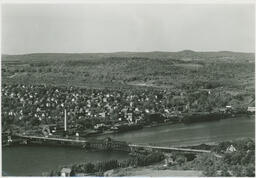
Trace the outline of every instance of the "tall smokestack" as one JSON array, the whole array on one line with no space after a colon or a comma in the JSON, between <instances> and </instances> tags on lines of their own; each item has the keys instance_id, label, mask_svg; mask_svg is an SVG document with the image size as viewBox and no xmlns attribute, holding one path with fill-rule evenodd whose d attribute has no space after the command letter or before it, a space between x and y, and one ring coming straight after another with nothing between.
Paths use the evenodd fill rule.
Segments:
<instances>
[{"instance_id":1,"label":"tall smokestack","mask_svg":"<svg viewBox=\"0 0 256 178\"><path fill-rule=\"evenodd\" d=\"M66 110L65 108L64 115L64 131L67 131L67 121L66 114Z\"/></svg>"}]
</instances>

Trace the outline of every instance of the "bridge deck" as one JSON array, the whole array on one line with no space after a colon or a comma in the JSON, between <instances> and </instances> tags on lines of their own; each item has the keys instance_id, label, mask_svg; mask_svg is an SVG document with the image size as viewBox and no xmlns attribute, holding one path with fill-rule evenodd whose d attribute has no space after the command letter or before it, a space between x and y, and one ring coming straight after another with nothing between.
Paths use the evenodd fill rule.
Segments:
<instances>
[{"instance_id":1,"label":"bridge deck","mask_svg":"<svg viewBox=\"0 0 256 178\"><path fill-rule=\"evenodd\" d=\"M156 146L144 145L132 144L128 144L128 146L132 148L132 147L143 148L157 149L162 150L180 151L188 152L201 153L209 153L212 151L206 150L191 149L185 148L178 148L172 147ZM87 140L75 139L62 138L54 137L43 137L39 136L21 135L15 135L21 138L32 139L46 140L59 141L67 142L80 143L88 143L88 141Z\"/></svg>"},{"instance_id":2,"label":"bridge deck","mask_svg":"<svg viewBox=\"0 0 256 178\"><path fill-rule=\"evenodd\" d=\"M158 149L162 150L166 150L179 151L190 152L205 153L209 153L212 151L206 150L191 149L183 148L167 147L155 146L143 145L129 144L130 147L146 148Z\"/></svg>"},{"instance_id":3,"label":"bridge deck","mask_svg":"<svg viewBox=\"0 0 256 178\"><path fill-rule=\"evenodd\" d=\"M57 141L72 142L82 143L86 143L88 142L87 140L73 139L60 138L54 137L47 137L33 136L21 135L17 135L18 137L30 139L37 139L48 140Z\"/></svg>"}]
</instances>

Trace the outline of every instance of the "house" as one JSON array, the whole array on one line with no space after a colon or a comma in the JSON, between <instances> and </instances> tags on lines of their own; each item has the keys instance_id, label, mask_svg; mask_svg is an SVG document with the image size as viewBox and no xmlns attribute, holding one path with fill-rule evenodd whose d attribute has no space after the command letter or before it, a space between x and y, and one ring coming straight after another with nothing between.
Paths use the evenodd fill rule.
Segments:
<instances>
[{"instance_id":1,"label":"house","mask_svg":"<svg viewBox=\"0 0 256 178\"><path fill-rule=\"evenodd\" d=\"M173 158L171 157L167 157L165 160L165 161L164 167L168 167L167 166L176 164Z\"/></svg>"},{"instance_id":2,"label":"house","mask_svg":"<svg viewBox=\"0 0 256 178\"><path fill-rule=\"evenodd\" d=\"M107 117L106 116L106 113L104 112L100 113L99 112L99 116L103 118Z\"/></svg>"},{"instance_id":3,"label":"house","mask_svg":"<svg viewBox=\"0 0 256 178\"><path fill-rule=\"evenodd\" d=\"M226 108L220 108L219 111L223 113L227 112L226 111Z\"/></svg>"},{"instance_id":4,"label":"house","mask_svg":"<svg viewBox=\"0 0 256 178\"><path fill-rule=\"evenodd\" d=\"M233 107L229 105L228 105L225 107L227 113L228 112L232 112L233 111Z\"/></svg>"},{"instance_id":5,"label":"house","mask_svg":"<svg viewBox=\"0 0 256 178\"><path fill-rule=\"evenodd\" d=\"M231 144L226 150L227 153L231 153L237 151L235 147Z\"/></svg>"},{"instance_id":6,"label":"house","mask_svg":"<svg viewBox=\"0 0 256 178\"><path fill-rule=\"evenodd\" d=\"M226 109L232 109L232 106L228 105L227 107L226 105Z\"/></svg>"},{"instance_id":7,"label":"house","mask_svg":"<svg viewBox=\"0 0 256 178\"><path fill-rule=\"evenodd\" d=\"M255 107L248 107L247 111L250 112L255 112Z\"/></svg>"},{"instance_id":8,"label":"house","mask_svg":"<svg viewBox=\"0 0 256 178\"><path fill-rule=\"evenodd\" d=\"M62 168L61 171L61 177L70 177L71 169L72 168Z\"/></svg>"},{"instance_id":9,"label":"house","mask_svg":"<svg viewBox=\"0 0 256 178\"><path fill-rule=\"evenodd\" d=\"M128 116L127 119L128 122L133 122L133 113L127 113Z\"/></svg>"},{"instance_id":10,"label":"house","mask_svg":"<svg viewBox=\"0 0 256 178\"><path fill-rule=\"evenodd\" d=\"M104 177L111 177L113 174L114 170L112 169L110 170L109 170L104 173Z\"/></svg>"}]
</instances>

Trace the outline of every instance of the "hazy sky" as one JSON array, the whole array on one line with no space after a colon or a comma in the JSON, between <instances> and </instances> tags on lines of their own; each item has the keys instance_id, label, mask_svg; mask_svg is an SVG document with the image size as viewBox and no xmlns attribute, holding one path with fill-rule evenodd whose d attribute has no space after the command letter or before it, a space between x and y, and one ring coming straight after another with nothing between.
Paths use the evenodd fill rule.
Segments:
<instances>
[{"instance_id":1,"label":"hazy sky","mask_svg":"<svg viewBox=\"0 0 256 178\"><path fill-rule=\"evenodd\" d=\"M222 50L249 52L254 52L254 28L254 5L181 5L169 4L165 5L147 4L48 4L40 5L24 4L8 5L6 4L2 6L2 53L7 54L36 53L53 52L51 53L72 52L104 52L127 51L178 51L186 49L201 51L215 51Z\"/></svg>"}]
</instances>

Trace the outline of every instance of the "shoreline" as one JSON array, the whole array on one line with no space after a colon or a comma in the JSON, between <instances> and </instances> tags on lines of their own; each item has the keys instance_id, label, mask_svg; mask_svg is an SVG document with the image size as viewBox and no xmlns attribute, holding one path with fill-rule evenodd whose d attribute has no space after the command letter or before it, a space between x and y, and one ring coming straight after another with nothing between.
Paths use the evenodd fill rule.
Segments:
<instances>
[{"instance_id":1,"label":"shoreline","mask_svg":"<svg viewBox=\"0 0 256 178\"><path fill-rule=\"evenodd\" d=\"M208 122L220 121L226 119L231 119L233 118L245 116L251 119L251 117L255 117L255 114L241 113L243 114L237 114L229 115L225 117L219 119L213 120L208 120L192 122L190 123L169 121L167 122L154 124L152 125L142 125L142 128L139 129L129 130L122 132L109 131L95 134L85 137L82 138L87 138L100 137L100 136L116 134L123 133L129 133L129 132L141 130L145 128L150 128L159 127L167 125L185 124L195 124L199 123Z\"/></svg>"},{"instance_id":2,"label":"shoreline","mask_svg":"<svg viewBox=\"0 0 256 178\"><path fill-rule=\"evenodd\" d=\"M109 138L115 142L115 141L120 142L125 141L122 139L118 139L118 135L120 135L117 133L102 133L99 135L95 135L88 137L80 137L80 139L94 142L94 140L99 140L103 145L105 138ZM172 145L178 148L179 147L191 147L200 145L204 145L204 144L209 146L214 145L215 145L219 142L216 140L210 140L207 139L203 140L199 140L195 142L190 142L188 139L188 142L173 143ZM23 140L13 138L13 142L8 145L7 144L3 145L2 146L2 147L6 147L10 146L31 144L36 145L40 144L41 145L48 145L47 143L47 142L38 141L34 141L26 143L25 144L26 140L21 141ZM146 132L149 128L152 132L154 132L154 128L167 126L169 129L168 125L173 125L177 123L169 123L162 124L146 127L145 126ZM49 145L62 146L66 146L79 147L83 148L83 145L75 144L55 143L50 143ZM230 119L235 119L233 121L235 121L242 122L243 118L234 118L230 117L225 119L225 120ZM254 116L252 114L252 116L244 118L245 119L249 121L250 120L252 120ZM135 133L140 132L138 133L143 133L143 130L132 130L136 132L133 133ZM132 134L132 131L128 131L130 132L122 132L126 135ZM189 127L189 125L187 126L181 123L180 127ZM132 143L134 142L128 141L126 139L127 144ZM237 138L232 138L229 140L234 140ZM164 144L160 143L160 146L164 146ZM193 125L198 124L201 122L193 124ZM231 120L229 121L226 122L233 122ZM116 135L117 137L115 140ZM241 138L243 137L242 135Z\"/></svg>"}]
</instances>

